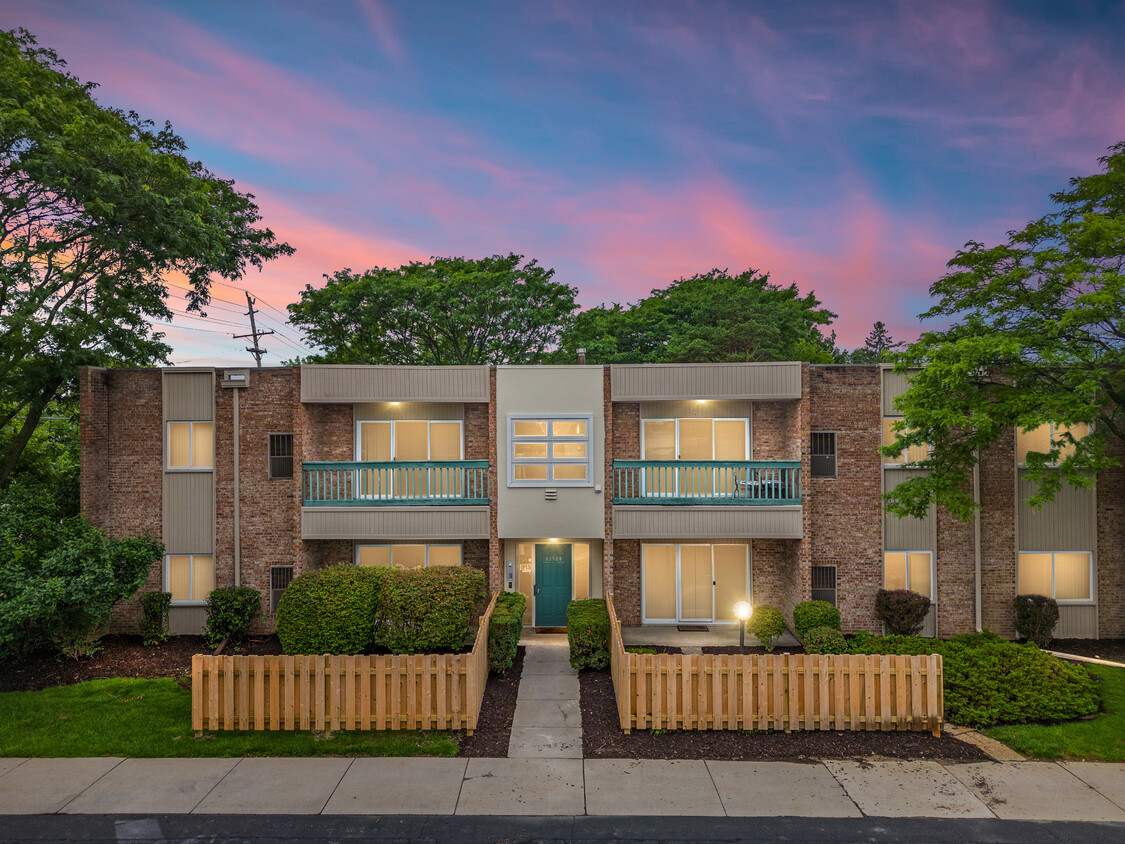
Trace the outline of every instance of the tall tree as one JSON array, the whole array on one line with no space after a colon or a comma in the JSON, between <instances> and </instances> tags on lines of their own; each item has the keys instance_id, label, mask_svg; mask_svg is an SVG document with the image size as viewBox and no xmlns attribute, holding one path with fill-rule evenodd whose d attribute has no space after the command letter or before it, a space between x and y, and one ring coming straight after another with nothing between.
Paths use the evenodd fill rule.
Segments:
<instances>
[{"instance_id":1,"label":"tall tree","mask_svg":"<svg viewBox=\"0 0 1125 844\"><path fill-rule=\"evenodd\" d=\"M524 264L522 255L511 254L474 260L459 257L433 258L429 263L415 262L393 269L376 267L362 274L343 269L328 277L324 287L305 286L299 302L289 305L290 320L325 352L306 359L311 362L349 364L531 364L543 361L569 323L574 313L576 289L551 279L555 270L540 267L534 259Z\"/></svg>"},{"instance_id":2,"label":"tall tree","mask_svg":"<svg viewBox=\"0 0 1125 844\"><path fill-rule=\"evenodd\" d=\"M894 341L890 333L882 321L876 321L868 335L863 346L854 350L849 357L849 362L860 364L870 364L890 361L893 353L904 345L903 343Z\"/></svg>"},{"instance_id":3,"label":"tall tree","mask_svg":"<svg viewBox=\"0 0 1125 844\"><path fill-rule=\"evenodd\" d=\"M49 404L74 386L79 365L146 365L165 361L170 349L151 328L152 320L170 319L166 282L170 275L187 282L190 310L201 310L209 300L211 276L239 279L247 268L294 251L255 224L261 219L252 198L184 156L185 144L167 123L160 129L133 113L100 106L93 98L94 83L83 83L64 71L65 64L53 51L39 47L29 32L0 32L0 487L5 486Z\"/></svg>"},{"instance_id":4,"label":"tall tree","mask_svg":"<svg viewBox=\"0 0 1125 844\"><path fill-rule=\"evenodd\" d=\"M716 269L704 274L680 279L631 306L604 306L581 312L564 337L561 357L572 360L578 348L585 348L590 363L695 362L727 362L789 360L834 361L834 338L823 338L819 326L828 326L837 315L823 308L813 292L802 297L794 283L784 288L769 281L769 274L750 269L736 276Z\"/></svg>"},{"instance_id":5,"label":"tall tree","mask_svg":"<svg viewBox=\"0 0 1125 844\"><path fill-rule=\"evenodd\" d=\"M1085 423L1094 425L1087 437L1061 433L1048 452L1027 455L1028 475L1038 488L1029 501L1034 505L1052 499L1063 483L1089 487L1096 471L1118 464L1109 444L1125 435L1125 141L1099 160L1105 172L1069 180L1069 189L1051 195L1059 209L1009 234L1008 243L991 247L972 241L948 263L952 270L930 288L939 302L921 317L952 320L951 328L926 334L905 350L896 368L913 371L910 390L896 401L904 417L906 435L885 451L898 453L905 446L930 443L932 457L922 465L928 472L896 487L887 499L890 510L901 515L922 515L931 502L939 502L964 519L975 511L968 479L980 452L1014 427L1027 431L1050 421L1063 426Z\"/></svg>"}]
</instances>

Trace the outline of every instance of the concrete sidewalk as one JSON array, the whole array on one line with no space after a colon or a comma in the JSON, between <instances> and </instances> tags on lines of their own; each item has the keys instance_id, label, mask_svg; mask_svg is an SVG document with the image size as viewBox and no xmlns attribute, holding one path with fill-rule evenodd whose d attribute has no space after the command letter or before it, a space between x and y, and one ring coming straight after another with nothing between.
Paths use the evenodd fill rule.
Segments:
<instances>
[{"instance_id":1,"label":"concrete sidewalk","mask_svg":"<svg viewBox=\"0 0 1125 844\"><path fill-rule=\"evenodd\" d=\"M0 815L64 813L130 815L218 814L570 816L894 817L1112 822L1125 824L1125 764L1023 762L951 764L923 761L829 761L818 763L547 759L347 758L142 759L100 758L76 759L0 759Z\"/></svg>"}]
</instances>

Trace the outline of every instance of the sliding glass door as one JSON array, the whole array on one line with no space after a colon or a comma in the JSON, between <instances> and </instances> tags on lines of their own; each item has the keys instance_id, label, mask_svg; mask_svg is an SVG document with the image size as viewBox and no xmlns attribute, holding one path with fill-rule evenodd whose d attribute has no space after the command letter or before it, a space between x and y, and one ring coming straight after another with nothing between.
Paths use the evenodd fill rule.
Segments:
<instances>
[{"instance_id":1,"label":"sliding glass door","mask_svg":"<svg viewBox=\"0 0 1125 844\"><path fill-rule=\"evenodd\" d=\"M642 548L642 620L646 623L673 623L680 622L705 623L734 621L733 607L736 602L747 600L750 592L749 545L742 544L644 544Z\"/></svg>"}]
</instances>

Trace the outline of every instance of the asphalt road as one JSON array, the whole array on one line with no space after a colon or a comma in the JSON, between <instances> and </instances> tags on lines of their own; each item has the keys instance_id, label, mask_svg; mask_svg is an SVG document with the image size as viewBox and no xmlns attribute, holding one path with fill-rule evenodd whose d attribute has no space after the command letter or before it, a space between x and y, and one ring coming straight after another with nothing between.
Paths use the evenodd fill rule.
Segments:
<instances>
[{"instance_id":1,"label":"asphalt road","mask_svg":"<svg viewBox=\"0 0 1125 844\"><path fill-rule=\"evenodd\" d=\"M477 844L515 844L519 842L643 842L647 844L685 842L753 842L774 841L823 844L841 842L970 842L991 842L1111 844L1125 843L1125 824L988 820L763 818L757 819L658 817L611 818L586 816L567 818L420 816L332 816L172 815L141 817L116 817L109 815L43 815L35 816L0 816L0 842L193 842L266 842L353 841Z\"/></svg>"}]
</instances>

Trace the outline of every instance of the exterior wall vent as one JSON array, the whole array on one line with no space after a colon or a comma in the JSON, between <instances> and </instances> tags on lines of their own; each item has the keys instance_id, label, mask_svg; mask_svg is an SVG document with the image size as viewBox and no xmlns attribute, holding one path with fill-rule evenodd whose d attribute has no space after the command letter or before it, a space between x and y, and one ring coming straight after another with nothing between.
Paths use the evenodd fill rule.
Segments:
<instances>
[{"instance_id":1,"label":"exterior wall vent","mask_svg":"<svg viewBox=\"0 0 1125 844\"><path fill-rule=\"evenodd\" d=\"M270 571L270 609L271 613L276 614L278 604L283 593L293 579L293 566L271 566Z\"/></svg>"},{"instance_id":2,"label":"exterior wall vent","mask_svg":"<svg viewBox=\"0 0 1125 844\"><path fill-rule=\"evenodd\" d=\"M822 600L837 606L837 587L836 582L837 569L835 565L812 565L811 570L811 596L813 600Z\"/></svg>"},{"instance_id":3,"label":"exterior wall vent","mask_svg":"<svg viewBox=\"0 0 1125 844\"><path fill-rule=\"evenodd\" d=\"M553 501L557 500L557 489L552 488L544 489L544 500L549 501Z\"/></svg>"}]
</instances>

